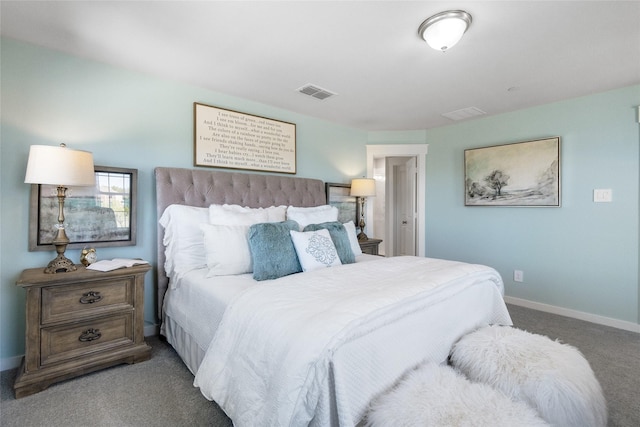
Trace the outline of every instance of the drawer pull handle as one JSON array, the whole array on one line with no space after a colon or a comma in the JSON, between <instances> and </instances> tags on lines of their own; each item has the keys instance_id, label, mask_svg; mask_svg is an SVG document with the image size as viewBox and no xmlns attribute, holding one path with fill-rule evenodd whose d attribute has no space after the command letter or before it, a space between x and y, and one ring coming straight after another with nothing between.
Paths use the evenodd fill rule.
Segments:
<instances>
[{"instance_id":1,"label":"drawer pull handle","mask_svg":"<svg viewBox=\"0 0 640 427\"><path fill-rule=\"evenodd\" d=\"M102 334L99 331L99 329L90 328L82 333L79 337L79 341L84 342L90 342L96 340L100 338Z\"/></svg>"},{"instance_id":2,"label":"drawer pull handle","mask_svg":"<svg viewBox=\"0 0 640 427\"><path fill-rule=\"evenodd\" d=\"M92 304L96 302L98 302L103 298L98 291L90 291L82 295L79 301L82 304Z\"/></svg>"}]
</instances>

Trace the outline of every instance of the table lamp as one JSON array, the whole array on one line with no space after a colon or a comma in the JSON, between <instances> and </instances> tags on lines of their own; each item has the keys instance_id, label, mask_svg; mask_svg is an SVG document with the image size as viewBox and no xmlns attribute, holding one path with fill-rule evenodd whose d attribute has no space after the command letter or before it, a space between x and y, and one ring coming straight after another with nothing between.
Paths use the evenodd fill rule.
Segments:
<instances>
[{"instance_id":1,"label":"table lamp","mask_svg":"<svg viewBox=\"0 0 640 427\"><path fill-rule=\"evenodd\" d=\"M25 178L25 183L57 185L58 211L58 220L56 236L52 242L56 249L57 257L51 261L45 269L45 273L54 273L75 271L76 267L73 262L63 255L70 241L65 232L64 217L64 203L68 186L95 186L95 174L92 154L90 152L68 149L64 143L58 147L39 145L34 145L30 147L29 155Z\"/></svg>"},{"instance_id":2,"label":"table lamp","mask_svg":"<svg viewBox=\"0 0 640 427\"><path fill-rule=\"evenodd\" d=\"M364 231L365 226L364 215L365 198L368 197L375 196L376 190L375 180L371 178L358 178L351 181L351 188L350 195L359 198L360 204L360 218L359 222L360 232L357 237L359 241L369 240Z\"/></svg>"}]
</instances>

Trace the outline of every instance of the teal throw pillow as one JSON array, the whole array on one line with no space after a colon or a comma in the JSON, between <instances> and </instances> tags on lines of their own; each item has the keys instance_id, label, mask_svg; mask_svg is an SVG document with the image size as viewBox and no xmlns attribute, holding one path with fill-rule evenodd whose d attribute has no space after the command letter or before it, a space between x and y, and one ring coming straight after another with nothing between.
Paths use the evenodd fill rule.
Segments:
<instances>
[{"instance_id":1,"label":"teal throw pillow","mask_svg":"<svg viewBox=\"0 0 640 427\"><path fill-rule=\"evenodd\" d=\"M273 223L263 223L255 224L249 227L248 237L253 266L253 278L258 281L275 279L302 271L290 234L291 230L299 230L298 222L291 220L286 221Z\"/></svg>"},{"instance_id":2,"label":"teal throw pillow","mask_svg":"<svg viewBox=\"0 0 640 427\"><path fill-rule=\"evenodd\" d=\"M339 257L342 264L349 264L355 262L355 256L352 249L346 229L342 223L336 221L334 222L328 222L317 224L310 224L305 227L303 231L316 231L322 229L327 229L336 248Z\"/></svg>"}]
</instances>

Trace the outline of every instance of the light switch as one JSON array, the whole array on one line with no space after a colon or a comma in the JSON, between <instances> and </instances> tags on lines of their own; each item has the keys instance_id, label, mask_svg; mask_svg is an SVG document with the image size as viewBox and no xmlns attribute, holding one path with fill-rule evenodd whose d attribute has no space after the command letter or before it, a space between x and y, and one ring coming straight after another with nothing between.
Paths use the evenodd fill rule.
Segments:
<instances>
[{"instance_id":1,"label":"light switch","mask_svg":"<svg viewBox=\"0 0 640 427\"><path fill-rule=\"evenodd\" d=\"M612 190L610 189L594 189L593 197L593 201L597 203L602 202L612 202Z\"/></svg>"}]
</instances>

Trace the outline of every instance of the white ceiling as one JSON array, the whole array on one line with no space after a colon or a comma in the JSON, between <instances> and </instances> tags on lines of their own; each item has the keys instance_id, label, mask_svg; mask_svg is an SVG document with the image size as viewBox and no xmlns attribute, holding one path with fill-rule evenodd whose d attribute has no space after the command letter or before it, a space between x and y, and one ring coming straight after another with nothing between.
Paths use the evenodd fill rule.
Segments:
<instances>
[{"instance_id":1,"label":"white ceiling","mask_svg":"<svg viewBox=\"0 0 640 427\"><path fill-rule=\"evenodd\" d=\"M91 59L187 83L364 130L406 130L423 129L455 123L441 114L473 106L491 115L640 83L640 1L253 1L163 1L118 2L114 1L1 1L1 35ZM448 9L464 9L472 15L474 21L460 43L445 53L433 50L416 35L419 24L429 16ZM323 101L296 92L308 82L338 94Z\"/></svg>"}]
</instances>

